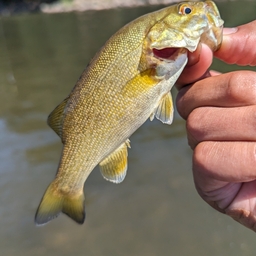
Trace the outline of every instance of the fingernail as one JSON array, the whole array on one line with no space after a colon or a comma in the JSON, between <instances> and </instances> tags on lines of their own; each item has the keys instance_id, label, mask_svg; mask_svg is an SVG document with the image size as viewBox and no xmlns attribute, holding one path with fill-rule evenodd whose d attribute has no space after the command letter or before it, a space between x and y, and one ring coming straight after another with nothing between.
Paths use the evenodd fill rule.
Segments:
<instances>
[{"instance_id":1,"label":"fingernail","mask_svg":"<svg viewBox=\"0 0 256 256\"><path fill-rule=\"evenodd\" d=\"M239 28L235 27L233 28L223 28L223 35L228 35L236 33L238 29Z\"/></svg>"}]
</instances>

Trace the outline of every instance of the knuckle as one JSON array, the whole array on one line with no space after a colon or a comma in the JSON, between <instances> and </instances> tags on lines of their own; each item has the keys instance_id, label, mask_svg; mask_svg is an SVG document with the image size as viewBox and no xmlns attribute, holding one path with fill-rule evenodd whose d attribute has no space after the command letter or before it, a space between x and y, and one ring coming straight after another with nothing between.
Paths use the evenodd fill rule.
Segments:
<instances>
[{"instance_id":1,"label":"knuckle","mask_svg":"<svg viewBox=\"0 0 256 256\"><path fill-rule=\"evenodd\" d=\"M188 117L186 125L188 141L189 146L193 149L197 146L199 142L203 140L204 127L202 124L202 112L201 108L197 108L193 110Z\"/></svg>"},{"instance_id":2,"label":"knuckle","mask_svg":"<svg viewBox=\"0 0 256 256\"><path fill-rule=\"evenodd\" d=\"M207 123L208 109L207 107L201 107L193 110L188 117L187 122L187 131L194 137L198 140L202 139Z\"/></svg>"},{"instance_id":3,"label":"knuckle","mask_svg":"<svg viewBox=\"0 0 256 256\"><path fill-rule=\"evenodd\" d=\"M256 165L256 143L253 143L252 157L252 161L254 166Z\"/></svg>"},{"instance_id":4,"label":"knuckle","mask_svg":"<svg viewBox=\"0 0 256 256\"><path fill-rule=\"evenodd\" d=\"M201 142L195 147L193 157L193 167L196 169L207 169L206 166L207 157L208 153L208 146L207 142Z\"/></svg>"},{"instance_id":5,"label":"knuckle","mask_svg":"<svg viewBox=\"0 0 256 256\"><path fill-rule=\"evenodd\" d=\"M188 108L189 104L187 104L187 100L186 95L187 88L182 88L179 92L176 98L176 102L177 110L180 115L183 119L187 119L188 115L189 115L190 109Z\"/></svg>"},{"instance_id":6,"label":"knuckle","mask_svg":"<svg viewBox=\"0 0 256 256\"><path fill-rule=\"evenodd\" d=\"M187 130L191 133L192 133L198 129L198 121L199 121L201 116L200 112L201 111L197 108L193 110L190 114L187 119Z\"/></svg>"},{"instance_id":7,"label":"knuckle","mask_svg":"<svg viewBox=\"0 0 256 256\"><path fill-rule=\"evenodd\" d=\"M251 112L248 118L250 120L245 120L249 123L251 123L251 128L254 132L255 131L256 125L256 105L254 105L254 106L250 108L250 112Z\"/></svg>"},{"instance_id":8,"label":"knuckle","mask_svg":"<svg viewBox=\"0 0 256 256\"><path fill-rule=\"evenodd\" d=\"M228 98L234 100L239 103L244 104L256 104L256 73L252 71L240 71L238 72L232 72L230 76L229 77L227 90L226 91Z\"/></svg>"}]
</instances>

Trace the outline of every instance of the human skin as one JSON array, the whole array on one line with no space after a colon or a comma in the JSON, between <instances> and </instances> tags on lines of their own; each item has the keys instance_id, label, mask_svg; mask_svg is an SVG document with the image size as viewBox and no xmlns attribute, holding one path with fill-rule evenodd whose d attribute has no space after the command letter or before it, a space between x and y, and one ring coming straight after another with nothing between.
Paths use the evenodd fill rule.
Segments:
<instances>
[{"instance_id":1,"label":"human skin","mask_svg":"<svg viewBox=\"0 0 256 256\"><path fill-rule=\"evenodd\" d=\"M190 54L190 61L178 82L177 110L186 121L188 143L193 151L193 175L196 188L200 196L210 205L217 210L228 215L245 226L256 231L256 72L250 71L238 71L221 74L213 71L206 73L212 61L212 53L204 44L196 53ZM231 29L225 29L222 47L213 55L230 64L247 65L256 66L256 21Z\"/></svg>"}]
</instances>

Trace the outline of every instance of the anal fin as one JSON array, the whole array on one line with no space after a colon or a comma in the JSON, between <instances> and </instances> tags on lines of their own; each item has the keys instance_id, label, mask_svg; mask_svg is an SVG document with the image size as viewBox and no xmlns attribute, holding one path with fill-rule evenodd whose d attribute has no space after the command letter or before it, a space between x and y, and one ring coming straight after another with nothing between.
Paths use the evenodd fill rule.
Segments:
<instances>
[{"instance_id":1,"label":"anal fin","mask_svg":"<svg viewBox=\"0 0 256 256\"><path fill-rule=\"evenodd\" d=\"M129 140L127 140L122 144L113 152L102 161L99 164L100 170L102 175L105 179L114 183L119 183L123 181L126 175L127 169L127 160L128 152L127 147L131 148L130 147Z\"/></svg>"},{"instance_id":2,"label":"anal fin","mask_svg":"<svg viewBox=\"0 0 256 256\"><path fill-rule=\"evenodd\" d=\"M154 118L155 117L165 124L171 124L173 120L173 114L174 110L173 106L172 97L170 92L167 93L167 94L163 96L158 105L154 111L150 116L150 118L151 122Z\"/></svg>"}]
</instances>

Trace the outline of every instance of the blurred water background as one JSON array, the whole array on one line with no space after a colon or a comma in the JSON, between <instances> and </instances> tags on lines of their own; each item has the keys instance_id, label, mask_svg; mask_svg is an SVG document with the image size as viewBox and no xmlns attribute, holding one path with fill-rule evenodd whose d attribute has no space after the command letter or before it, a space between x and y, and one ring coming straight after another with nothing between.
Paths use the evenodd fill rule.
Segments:
<instances>
[{"instance_id":1,"label":"blurred water background","mask_svg":"<svg viewBox=\"0 0 256 256\"><path fill-rule=\"evenodd\" d=\"M173 126L164 125L157 121L147 121L131 138L131 150L129 150L129 170L125 181L119 185L111 184L102 178L97 167L91 174L85 185L87 219L82 227L76 224L66 216L62 215L44 227L36 227L33 222L35 211L46 188L55 175L60 155L61 145L59 138L46 124L47 117L54 107L66 97L89 61L108 38L123 25L142 14L158 9L164 6L146 6L142 7L53 14L26 14L0 18L0 196L0 254L5 256L14 255L85 255L89 256L164 255L205 255L212 256L231 255L235 256L256 254L255 234L227 217L213 210L199 198L194 187L191 171L191 151L187 145L184 122L176 112ZM255 19L256 1L236 1L216 2L227 27L235 26ZM223 72L236 69L236 66L227 66L217 60L212 67Z\"/></svg>"}]
</instances>

